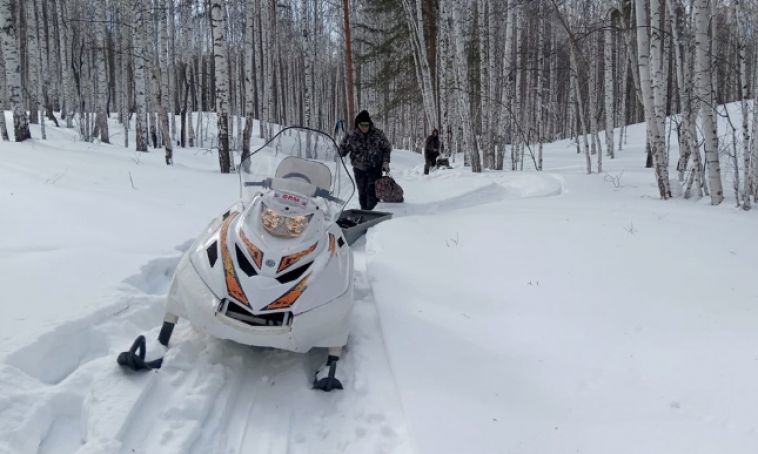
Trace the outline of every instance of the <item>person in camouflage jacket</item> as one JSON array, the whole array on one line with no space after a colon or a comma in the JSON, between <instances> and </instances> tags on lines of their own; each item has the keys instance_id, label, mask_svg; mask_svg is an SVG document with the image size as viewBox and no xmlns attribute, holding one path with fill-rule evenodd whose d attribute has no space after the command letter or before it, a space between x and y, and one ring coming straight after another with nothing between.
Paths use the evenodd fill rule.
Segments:
<instances>
[{"instance_id":1,"label":"person in camouflage jacket","mask_svg":"<svg viewBox=\"0 0 758 454\"><path fill-rule=\"evenodd\" d=\"M375 183L381 176L383 170L389 173L391 146L383 131L375 127L367 111L363 110L355 117L354 130L343 139L340 145L340 153L343 157L349 154L355 177L361 209L372 210L378 202L375 190Z\"/></svg>"}]
</instances>

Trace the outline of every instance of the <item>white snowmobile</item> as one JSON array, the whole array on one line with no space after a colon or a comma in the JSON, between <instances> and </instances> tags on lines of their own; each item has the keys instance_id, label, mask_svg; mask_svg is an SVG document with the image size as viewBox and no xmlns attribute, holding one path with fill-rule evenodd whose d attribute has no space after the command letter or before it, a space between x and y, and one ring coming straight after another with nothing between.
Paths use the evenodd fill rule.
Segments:
<instances>
[{"instance_id":1,"label":"white snowmobile","mask_svg":"<svg viewBox=\"0 0 758 454\"><path fill-rule=\"evenodd\" d=\"M353 299L353 258L349 245L370 226L390 217L388 213L342 210L355 191L355 185L331 137L319 131L302 128L286 128L240 164L241 200L211 222L181 259L168 294L166 312L158 340L166 348L178 318L186 318L197 329L214 337L253 346L271 347L297 352L306 352L315 346L328 348L328 360L315 374L313 387L322 390L342 389L342 382L336 377L337 363L348 338ZM163 358L146 362L145 337L139 335L129 351L119 354L118 363L134 370L160 368Z\"/></svg>"}]
</instances>

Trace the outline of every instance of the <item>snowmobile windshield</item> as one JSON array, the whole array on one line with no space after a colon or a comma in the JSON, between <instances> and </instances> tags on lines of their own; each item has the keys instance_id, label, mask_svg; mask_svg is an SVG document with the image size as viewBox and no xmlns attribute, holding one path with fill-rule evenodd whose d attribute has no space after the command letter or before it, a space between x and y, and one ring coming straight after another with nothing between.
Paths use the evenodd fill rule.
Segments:
<instances>
[{"instance_id":1,"label":"snowmobile windshield","mask_svg":"<svg viewBox=\"0 0 758 454\"><path fill-rule=\"evenodd\" d=\"M339 153L339 148L330 136L321 131L299 127L290 127L282 130L264 145L251 153L240 165L240 173L242 196L248 202L254 195L262 190L270 189L312 198L320 198L339 208L333 211L337 217L354 193L355 185Z\"/></svg>"}]
</instances>

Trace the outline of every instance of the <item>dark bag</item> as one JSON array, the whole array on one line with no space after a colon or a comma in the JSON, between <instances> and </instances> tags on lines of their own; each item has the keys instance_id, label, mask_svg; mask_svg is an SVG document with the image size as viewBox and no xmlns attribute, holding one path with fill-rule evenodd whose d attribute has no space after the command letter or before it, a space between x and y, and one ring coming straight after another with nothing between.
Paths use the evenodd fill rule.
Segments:
<instances>
[{"instance_id":1,"label":"dark bag","mask_svg":"<svg viewBox=\"0 0 758 454\"><path fill-rule=\"evenodd\" d=\"M436 161L436 166L439 168L451 168L449 161L449 159L445 157L438 157Z\"/></svg>"},{"instance_id":2,"label":"dark bag","mask_svg":"<svg viewBox=\"0 0 758 454\"><path fill-rule=\"evenodd\" d=\"M404 201L402 188L393 178L388 175L384 175L375 182L375 192L378 199L383 202L394 203L400 203Z\"/></svg>"}]
</instances>

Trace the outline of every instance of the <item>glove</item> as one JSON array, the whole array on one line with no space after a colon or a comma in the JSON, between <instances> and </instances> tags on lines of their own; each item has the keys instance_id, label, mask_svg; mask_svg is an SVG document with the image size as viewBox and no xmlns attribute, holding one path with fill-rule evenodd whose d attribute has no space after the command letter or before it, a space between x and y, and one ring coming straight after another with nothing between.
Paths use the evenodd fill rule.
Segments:
<instances>
[{"instance_id":1,"label":"glove","mask_svg":"<svg viewBox=\"0 0 758 454\"><path fill-rule=\"evenodd\" d=\"M383 162L382 166L382 170L386 172L388 172L390 171L389 162Z\"/></svg>"}]
</instances>

